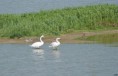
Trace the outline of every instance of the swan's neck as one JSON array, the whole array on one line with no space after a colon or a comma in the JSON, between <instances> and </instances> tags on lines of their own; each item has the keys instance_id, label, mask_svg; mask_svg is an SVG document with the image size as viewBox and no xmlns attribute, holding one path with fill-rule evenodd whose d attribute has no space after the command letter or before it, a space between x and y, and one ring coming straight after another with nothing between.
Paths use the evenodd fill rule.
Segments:
<instances>
[{"instance_id":1,"label":"swan's neck","mask_svg":"<svg viewBox=\"0 0 118 76\"><path fill-rule=\"evenodd\" d=\"M60 43L57 38L56 41L58 43Z\"/></svg>"},{"instance_id":2,"label":"swan's neck","mask_svg":"<svg viewBox=\"0 0 118 76\"><path fill-rule=\"evenodd\" d=\"M44 42L42 40L42 37L40 37L40 42Z\"/></svg>"}]
</instances>

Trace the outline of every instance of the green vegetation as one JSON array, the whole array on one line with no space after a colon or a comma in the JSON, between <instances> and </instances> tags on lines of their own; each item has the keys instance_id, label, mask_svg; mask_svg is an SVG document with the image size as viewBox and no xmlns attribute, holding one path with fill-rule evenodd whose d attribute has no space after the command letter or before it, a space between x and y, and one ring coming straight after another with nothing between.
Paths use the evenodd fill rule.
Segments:
<instances>
[{"instance_id":1,"label":"green vegetation","mask_svg":"<svg viewBox=\"0 0 118 76\"><path fill-rule=\"evenodd\" d=\"M113 5L105 4L104 5L100 5L88 6L82 7L70 8L60 9L48 11L42 11L38 13L34 13L18 14L1 14L0 17L0 37L6 37L13 38L18 37L18 38L26 36L40 36L41 34L52 35L59 35L63 33L67 33L79 30L95 30L114 29L118 29L118 7L117 5Z\"/></svg>"}]
</instances>

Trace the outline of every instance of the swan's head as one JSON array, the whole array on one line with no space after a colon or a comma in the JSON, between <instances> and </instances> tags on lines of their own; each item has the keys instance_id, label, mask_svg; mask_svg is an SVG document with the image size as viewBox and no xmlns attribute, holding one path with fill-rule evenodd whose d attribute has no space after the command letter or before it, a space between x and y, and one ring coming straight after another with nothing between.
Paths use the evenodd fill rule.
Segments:
<instances>
[{"instance_id":1,"label":"swan's head","mask_svg":"<svg viewBox=\"0 0 118 76\"><path fill-rule=\"evenodd\" d=\"M44 35L40 36L43 37L44 37Z\"/></svg>"},{"instance_id":2,"label":"swan's head","mask_svg":"<svg viewBox=\"0 0 118 76\"><path fill-rule=\"evenodd\" d=\"M59 40L60 39L62 38L55 38Z\"/></svg>"}]
</instances>

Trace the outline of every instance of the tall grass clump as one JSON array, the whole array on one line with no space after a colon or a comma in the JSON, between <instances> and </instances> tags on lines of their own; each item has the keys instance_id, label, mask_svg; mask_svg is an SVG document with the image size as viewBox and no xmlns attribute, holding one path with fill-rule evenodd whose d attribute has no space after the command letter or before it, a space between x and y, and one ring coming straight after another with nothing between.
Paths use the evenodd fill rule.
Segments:
<instances>
[{"instance_id":1,"label":"tall grass clump","mask_svg":"<svg viewBox=\"0 0 118 76\"><path fill-rule=\"evenodd\" d=\"M81 7L67 8L54 10L46 11L41 11L37 13L33 13L17 14L1 14L0 17L0 37L6 37L13 38L18 37L18 38L26 36L38 36L42 34L53 35L59 35L63 33L67 33L72 32L76 30L91 30L108 29L118 29L118 7L117 5L113 5L106 4L102 5L97 5Z\"/></svg>"}]
</instances>

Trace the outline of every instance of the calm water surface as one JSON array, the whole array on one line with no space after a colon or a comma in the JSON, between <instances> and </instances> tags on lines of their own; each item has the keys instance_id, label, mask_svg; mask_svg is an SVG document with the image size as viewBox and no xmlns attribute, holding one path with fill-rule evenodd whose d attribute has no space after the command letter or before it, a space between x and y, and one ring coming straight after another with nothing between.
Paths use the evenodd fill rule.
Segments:
<instances>
[{"instance_id":1,"label":"calm water surface","mask_svg":"<svg viewBox=\"0 0 118 76\"><path fill-rule=\"evenodd\" d=\"M0 76L114 76L118 74L118 47L112 47L111 45L97 44L62 44L59 49L60 50L50 50L52 49L48 48L48 44L46 44L41 48L43 49L34 49L30 48L28 44L0 44Z\"/></svg>"},{"instance_id":2,"label":"calm water surface","mask_svg":"<svg viewBox=\"0 0 118 76\"><path fill-rule=\"evenodd\" d=\"M22 13L33 12L37 12L41 10L47 10L61 8L70 7L83 6L87 5L102 4L107 4L105 3L112 4L118 4L118 0L0 0L0 12L1 14L6 13Z\"/></svg>"}]
</instances>

